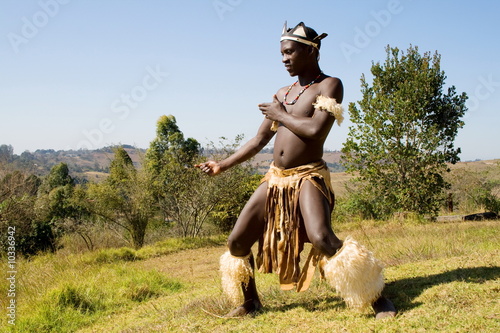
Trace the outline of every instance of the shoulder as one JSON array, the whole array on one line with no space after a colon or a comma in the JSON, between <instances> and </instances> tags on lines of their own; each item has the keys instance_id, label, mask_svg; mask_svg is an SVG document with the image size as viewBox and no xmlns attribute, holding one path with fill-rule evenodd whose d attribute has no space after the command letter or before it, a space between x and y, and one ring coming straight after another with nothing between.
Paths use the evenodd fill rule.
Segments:
<instances>
[{"instance_id":1,"label":"shoulder","mask_svg":"<svg viewBox=\"0 0 500 333\"><path fill-rule=\"evenodd\" d=\"M341 103L343 99L343 86L342 82L339 78L335 77L327 76L320 82L319 87L320 91L319 94L327 97L331 97L336 99L338 103Z\"/></svg>"},{"instance_id":2,"label":"shoulder","mask_svg":"<svg viewBox=\"0 0 500 333\"><path fill-rule=\"evenodd\" d=\"M282 100L287 91L289 87L290 86L283 86L285 87L281 87L276 93L276 97L277 96L279 101L283 101Z\"/></svg>"}]
</instances>

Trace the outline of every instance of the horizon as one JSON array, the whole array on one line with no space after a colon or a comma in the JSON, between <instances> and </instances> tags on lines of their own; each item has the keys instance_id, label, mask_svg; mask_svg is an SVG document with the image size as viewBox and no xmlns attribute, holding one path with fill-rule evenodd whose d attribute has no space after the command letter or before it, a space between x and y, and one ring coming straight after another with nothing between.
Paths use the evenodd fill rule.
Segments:
<instances>
[{"instance_id":1,"label":"horizon","mask_svg":"<svg viewBox=\"0 0 500 333\"><path fill-rule=\"evenodd\" d=\"M48 151L57 153L64 152L77 152L82 151L87 152L91 152L103 150L110 149L117 147L122 147L125 149L136 149L145 151L150 148L138 147L131 144L117 144L115 145L105 146L97 148L91 149L81 148L77 150L73 149L65 150L67 149L53 149L49 148L45 149L37 149L32 151L26 150L21 153L16 153L15 148L16 147L12 147L14 151L14 155L19 156L25 152L32 154L39 152L46 152ZM464 160L460 159L457 163L466 162L491 161L500 160L500 157L495 158L482 159L478 158L473 160ZM256 154L272 154L269 152L265 152L265 150L273 149L273 147L268 145ZM334 150L326 148L322 151L325 153L335 153L342 154L341 150ZM8 144L0 143L0 146L5 145L12 146ZM445 163L450 164L450 161Z\"/></svg>"}]
</instances>

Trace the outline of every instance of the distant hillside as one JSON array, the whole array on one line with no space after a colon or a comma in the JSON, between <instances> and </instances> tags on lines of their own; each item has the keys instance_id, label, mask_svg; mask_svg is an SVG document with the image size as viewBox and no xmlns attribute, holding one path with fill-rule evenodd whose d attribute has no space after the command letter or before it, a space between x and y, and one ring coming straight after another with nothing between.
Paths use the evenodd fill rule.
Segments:
<instances>
[{"instance_id":1,"label":"distant hillside","mask_svg":"<svg viewBox=\"0 0 500 333\"><path fill-rule=\"evenodd\" d=\"M51 149L45 150L37 150L34 152L24 152L20 155L14 155L8 145L2 145L0 148L0 165L9 165L9 169L14 170L19 170L40 176L48 174L51 168L60 163L66 163L73 177L89 180L96 180L106 176L109 170L109 166L114 156L113 147L107 147L95 150L65 150L56 151ZM123 145L124 149L127 151L135 165L139 166L144 155L146 150L127 145Z\"/></svg>"},{"instance_id":2,"label":"distant hillside","mask_svg":"<svg viewBox=\"0 0 500 333\"><path fill-rule=\"evenodd\" d=\"M80 150L56 151L51 149L47 150L37 150L34 152L24 152L19 155L15 155L11 146L4 145L0 145L0 166L5 165L9 165L10 171L19 170L41 176L46 175L53 166L62 162L67 164L73 177L82 180L98 181L104 179L107 175L109 171L109 167L114 155L113 151L113 147L106 147L95 150ZM345 174L345 168L340 164L341 152L337 151L328 151L324 153L324 159L327 163L331 172L336 174L332 180L333 183L337 182L342 183L353 176ZM465 168L472 171L482 171L499 165L500 160L489 160L487 161L476 161L462 162L450 166L452 170L457 169ZM273 158L272 149L264 149L262 153L257 154L252 160L252 165L262 174L266 172ZM140 165L147 150L128 145L122 145L128 153L136 166Z\"/></svg>"}]
</instances>

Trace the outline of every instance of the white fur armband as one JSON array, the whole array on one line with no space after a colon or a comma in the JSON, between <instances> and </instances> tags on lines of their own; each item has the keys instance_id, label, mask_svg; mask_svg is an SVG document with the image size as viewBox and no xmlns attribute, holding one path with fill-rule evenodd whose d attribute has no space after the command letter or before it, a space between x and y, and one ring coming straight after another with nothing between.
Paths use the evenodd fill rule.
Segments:
<instances>
[{"instance_id":1,"label":"white fur armband","mask_svg":"<svg viewBox=\"0 0 500 333\"><path fill-rule=\"evenodd\" d=\"M343 108L341 104L337 103L335 98L332 98L321 95L318 95L316 101L313 105L317 110L321 110L329 112L330 114L334 116L337 121L337 124L340 126L344 119L343 112Z\"/></svg>"}]
</instances>

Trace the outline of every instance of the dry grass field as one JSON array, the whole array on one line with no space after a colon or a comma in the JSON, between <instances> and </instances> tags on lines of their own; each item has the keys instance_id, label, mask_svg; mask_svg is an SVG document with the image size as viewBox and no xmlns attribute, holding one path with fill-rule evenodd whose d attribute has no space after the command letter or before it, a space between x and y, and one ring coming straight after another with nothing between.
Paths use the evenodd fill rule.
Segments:
<instances>
[{"instance_id":1,"label":"dry grass field","mask_svg":"<svg viewBox=\"0 0 500 333\"><path fill-rule=\"evenodd\" d=\"M349 309L330 287L316 276L310 289L302 293L280 291L276 274L256 274L257 283L265 308L255 316L236 319L221 318L230 308L221 291L218 259L225 250L224 237L192 240L171 240L154 244L137 251L128 248L102 250L80 254L60 253L43 255L31 260L18 260L17 309L15 325L7 325L5 314L0 319L1 332L296 332L300 331L321 332L498 332L500 328L500 229L497 221L460 223L376 222L363 222L336 226L336 230L341 238L351 235L374 252L385 263L386 295L393 300L399 311L397 318L376 321L369 309L360 312ZM0 297L1 308L6 310L6 297L4 293ZM5 290L7 282L2 278L0 289ZM0 267L4 273L7 269L4 261Z\"/></svg>"}]
</instances>

